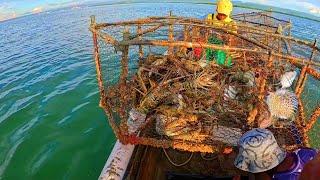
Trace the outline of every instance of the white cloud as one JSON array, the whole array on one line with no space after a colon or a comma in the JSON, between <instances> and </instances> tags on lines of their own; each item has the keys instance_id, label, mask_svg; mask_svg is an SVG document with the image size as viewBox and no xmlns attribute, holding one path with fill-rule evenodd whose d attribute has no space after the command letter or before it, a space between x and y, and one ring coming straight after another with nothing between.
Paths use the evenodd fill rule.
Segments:
<instances>
[{"instance_id":1,"label":"white cloud","mask_svg":"<svg viewBox=\"0 0 320 180\"><path fill-rule=\"evenodd\" d=\"M32 11L33 14L37 14L43 12L43 7L35 7Z\"/></svg>"},{"instance_id":2,"label":"white cloud","mask_svg":"<svg viewBox=\"0 0 320 180\"><path fill-rule=\"evenodd\" d=\"M310 12L314 14L319 14L320 16L320 8L314 7L315 8L310 8Z\"/></svg>"},{"instance_id":3,"label":"white cloud","mask_svg":"<svg viewBox=\"0 0 320 180\"><path fill-rule=\"evenodd\" d=\"M1 14L0 12L0 21L2 21L15 18L18 16L16 12L12 11L14 12L4 14L4 13Z\"/></svg>"},{"instance_id":4,"label":"white cloud","mask_svg":"<svg viewBox=\"0 0 320 180\"><path fill-rule=\"evenodd\" d=\"M314 14L320 15L320 7L312 3L308 2L304 0L287 0L283 1L277 0L241 0L244 2L260 3L262 4L279 7L283 8L287 8L299 11L306 12Z\"/></svg>"},{"instance_id":5,"label":"white cloud","mask_svg":"<svg viewBox=\"0 0 320 180\"><path fill-rule=\"evenodd\" d=\"M317 6L311 3L305 2L304 1L301 5L305 8L309 10L310 13L316 14L320 14L320 7Z\"/></svg>"},{"instance_id":6,"label":"white cloud","mask_svg":"<svg viewBox=\"0 0 320 180\"><path fill-rule=\"evenodd\" d=\"M309 2L303 1L293 0L289 0L293 5L295 9L295 10L308 12L313 14L320 15L320 7L316 5Z\"/></svg>"}]
</instances>

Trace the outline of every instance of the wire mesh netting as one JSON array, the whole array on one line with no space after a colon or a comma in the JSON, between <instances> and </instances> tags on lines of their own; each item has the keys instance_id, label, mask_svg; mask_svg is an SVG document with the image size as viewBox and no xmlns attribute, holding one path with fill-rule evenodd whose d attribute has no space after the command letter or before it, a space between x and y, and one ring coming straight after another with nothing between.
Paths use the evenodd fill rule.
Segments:
<instances>
[{"instance_id":1,"label":"wire mesh netting","mask_svg":"<svg viewBox=\"0 0 320 180\"><path fill-rule=\"evenodd\" d=\"M250 14L246 16L237 15L238 22L230 24L211 24L202 20L172 16L164 17L152 17L131 21L115 23L96 24L92 22L91 29L98 43L95 52L95 57L101 97L101 105L106 111L109 116L109 121L118 138L124 143L151 145L156 147L173 148L194 152L211 152L220 151L225 147L236 146L239 139L244 132L256 127L267 128L273 132L279 144L288 150L293 150L300 146L309 146L309 135L311 140L317 137L316 131L313 125L317 118L319 91L316 87L319 82L318 60L316 43L308 42L290 37L290 22L280 20L267 15L254 16ZM311 141L314 147L318 144ZM283 29L280 32L279 23ZM240 18L247 18L245 22Z\"/></svg>"}]
</instances>

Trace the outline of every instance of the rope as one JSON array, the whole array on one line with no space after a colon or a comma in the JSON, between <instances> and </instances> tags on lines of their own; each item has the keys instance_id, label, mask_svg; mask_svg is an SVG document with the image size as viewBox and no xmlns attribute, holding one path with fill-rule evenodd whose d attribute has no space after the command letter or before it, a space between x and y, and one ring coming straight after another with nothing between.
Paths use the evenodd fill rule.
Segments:
<instances>
[{"instance_id":1,"label":"rope","mask_svg":"<svg viewBox=\"0 0 320 180\"><path fill-rule=\"evenodd\" d=\"M171 164L177 167L180 167L186 165L188 163L189 163L193 156L193 154L192 152L190 156L185 162L178 164L176 163L172 161L172 160L167 153L165 149L166 148L162 148L164 152L164 153L166 156L166 157Z\"/></svg>"},{"instance_id":2,"label":"rope","mask_svg":"<svg viewBox=\"0 0 320 180\"><path fill-rule=\"evenodd\" d=\"M217 155L210 158L206 158L205 155L205 153L200 153L202 159L206 160L207 161L211 161L218 158L218 156Z\"/></svg>"}]
</instances>

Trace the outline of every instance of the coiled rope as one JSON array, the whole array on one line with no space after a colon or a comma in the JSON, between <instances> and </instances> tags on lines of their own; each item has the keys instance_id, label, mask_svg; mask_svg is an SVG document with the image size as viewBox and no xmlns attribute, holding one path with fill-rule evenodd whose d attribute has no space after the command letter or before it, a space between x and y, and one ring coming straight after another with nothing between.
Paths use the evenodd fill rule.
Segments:
<instances>
[{"instance_id":1,"label":"coiled rope","mask_svg":"<svg viewBox=\"0 0 320 180\"><path fill-rule=\"evenodd\" d=\"M165 149L166 148L162 148L166 157L171 164L177 167L180 167L186 165L188 163L189 163L193 156L193 154L192 152L190 156L185 162L178 164L176 163L172 161L172 160L169 156Z\"/></svg>"}]
</instances>

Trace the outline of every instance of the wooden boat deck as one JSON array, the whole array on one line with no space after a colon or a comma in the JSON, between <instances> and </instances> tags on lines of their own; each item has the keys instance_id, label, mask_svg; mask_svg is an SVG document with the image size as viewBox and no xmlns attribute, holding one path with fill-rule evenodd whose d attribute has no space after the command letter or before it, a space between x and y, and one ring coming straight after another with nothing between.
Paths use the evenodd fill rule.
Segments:
<instances>
[{"instance_id":1,"label":"wooden boat deck","mask_svg":"<svg viewBox=\"0 0 320 180\"><path fill-rule=\"evenodd\" d=\"M142 180L152 180L175 179L179 178L188 179L232 179L233 175L239 174L246 175L236 169L233 165L234 158L236 157L236 153L232 153L229 155L223 155L213 154L209 156L210 160L204 160L200 153L194 153L190 161L186 165L178 167L170 163L166 156L164 152L161 148L156 148L148 146L138 145L135 150L132 156L124 179L129 180L133 180L137 179ZM170 149L166 149L167 153L173 161L179 164L184 162L189 159L191 153ZM182 175L189 175L187 177Z\"/></svg>"}]
</instances>

